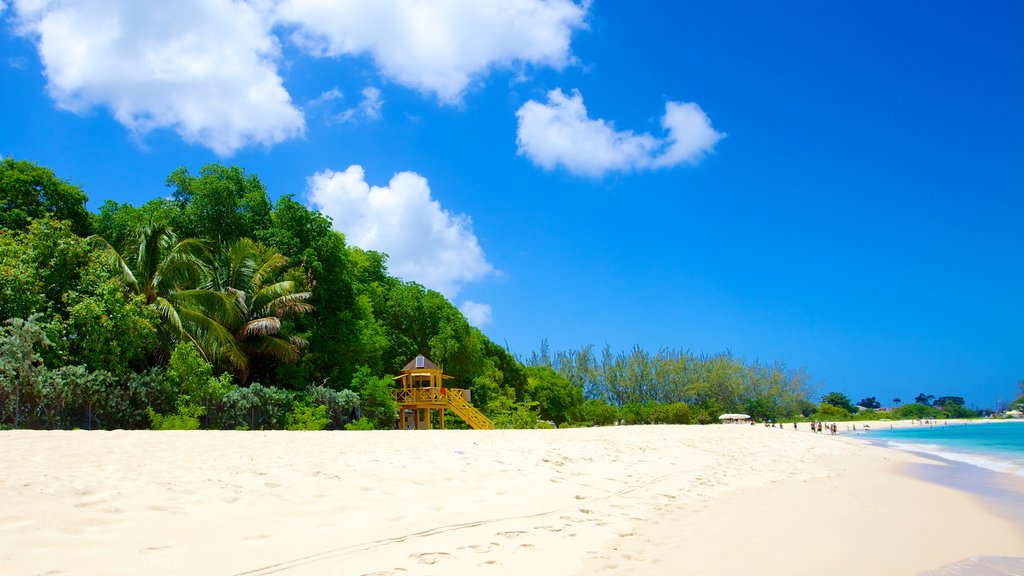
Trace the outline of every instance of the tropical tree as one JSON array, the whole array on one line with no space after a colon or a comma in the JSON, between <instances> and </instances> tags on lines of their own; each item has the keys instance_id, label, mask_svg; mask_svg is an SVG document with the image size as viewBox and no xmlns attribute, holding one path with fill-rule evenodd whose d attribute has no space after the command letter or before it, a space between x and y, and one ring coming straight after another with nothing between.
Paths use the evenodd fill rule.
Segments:
<instances>
[{"instance_id":1,"label":"tropical tree","mask_svg":"<svg viewBox=\"0 0 1024 576\"><path fill-rule=\"evenodd\" d=\"M844 410L849 413L854 413L857 411L848 396L840 392L831 392L822 397L821 404L828 404Z\"/></svg>"},{"instance_id":2,"label":"tropical tree","mask_svg":"<svg viewBox=\"0 0 1024 576\"><path fill-rule=\"evenodd\" d=\"M209 273L209 250L203 241L193 239L179 240L170 228L149 224L138 227L131 245L130 259L126 260L103 237L93 236L88 239L97 250L97 255L124 285L129 293L142 296L146 304L155 309L161 321L162 331L162 351L168 355L176 342L184 339L193 342L208 362L226 362L234 366L245 365L245 359L240 355L232 332L225 327L239 323L240 313L234 298L222 292L201 287Z\"/></svg>"},{"instance_id":3,"label":"tropical tree","mask_svg":"<svg viewBox=\"0 0 1024 576\"><path fill-rule=\"evenodd\" d=\"M231 356L235 371L241 382L246 382L252 372L252 360L264 358L285 362L295 362L305 341L297 336L288 337L282 330L282 320L285 316L310 312L314 309L308 302L313 294L303 290L295 279L284 277L289 260L272 249L266 248L245 237L221 247L215 259L213 269L204 286L229 296L237 310L237 314L231 316L233 321L223 326L233 334L235 351Z\"/></svg>"},{"instance_id":4,"label":"tropical tree","mask_svg":"<svg viewBox=\"0 0 1024 576\"><path fill-rule=\"evenodd\" d=\"M49 169L27 161L18 161L12 158L2 158L0 162L0 229L25 230L31 220L38 219L49 216L56 220L68 221L75 233L84 236L89 233L90 221L86 206L87 196L79 187L59 178Z\"/></svg>"}]
</instances>

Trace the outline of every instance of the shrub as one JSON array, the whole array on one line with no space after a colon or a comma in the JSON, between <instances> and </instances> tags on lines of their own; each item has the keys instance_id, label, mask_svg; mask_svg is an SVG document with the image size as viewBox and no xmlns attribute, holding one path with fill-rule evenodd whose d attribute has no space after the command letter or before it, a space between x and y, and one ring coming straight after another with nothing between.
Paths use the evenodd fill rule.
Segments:
<instances>
[{"instance_id":1,"label":"shrub","mask_svg":"<svg viewBox=\"0 0 1024 576\"><path fill-rule=\"evenodd\" d=\"M285 430L322 430L330 424L331 419L327 414L327 406L323 405L319 405L297 404L285 417Z\"/></svg>"},{"instance_id":2,"label":"shrub","mask_svg":"<svg viewBox=\"0 0 1024 576\"><path fill-rule=\"evenodd\" d=\"M147 413L152 423L152 429L157 430L199 430L199 418L203 413L203 408L199 406L189 405L184 405L179 407L178 413L166 415L162 415L156 412L151 408L147 408Z\"/></svg>"},{"instance_id":3,"label":"shrub","mask_svg":"<svg viewBox=\"0 0 1024 576\"><path fill-rule=\"evenodd\" d=\"M653 404L643 404L636 402L623 404L619 409L618 413L618 417L625 425L631 425L648 424L652 422L651 415Z\"/></svg>"},{"instance_id":4,"label":"shrub","mask_svg":"<svg viewBox=\"0 0 1024 576\"><path fill-rule=\"evenodd\" d=\"M828 403L822 403L819 408L818 412L813 415L812 419L819 421L845 421L851 419L851 414L842 408Z\"/></svg>"},{"instance_id":5,"label":"shrub","mask_svg":"<svg viewBox=\"0 0 1024 576\"><path fill-rule=\"evenodd\" d=\"M580 409L581 420L599 426L605 426L613 424L616 419L616 409L609 404L601 400L593 399L583 403Z\"/></svg>"},{"instance_id":6,"label":"shrub","mask_svg":"<svg viewBox=\"0 0 1024 576\"><path fill-rule=\"evenodd\" d=\"M352 386L359 394L361 416L368 419L375 428L382 429L394 428L397 417L398 405L390 393L391 379L373 377L367 367L363 366L358 369L352 380Z\"/></svg>"},{"instance_id":7,"label":"shrub","mask_svg":"<svg viewBox=\"0 0 1024 576\"><path fill-rule=\"evenodd\" d=\"M657 404L651 408L651 419L653 423L666 424L690 424L691 418L689 406L681 402L666 404Z\"/></svg>"},{"instance_id":8,"label":"shrub","mask_svg":"<svg viewBox=\"0 0 1024 576\"><path fill-rule=\"evenodd\" d=\"M356 431L375 430L373 422L364 416L345 425L344 428L349 431Z\"/></svg>"}]
</instances>

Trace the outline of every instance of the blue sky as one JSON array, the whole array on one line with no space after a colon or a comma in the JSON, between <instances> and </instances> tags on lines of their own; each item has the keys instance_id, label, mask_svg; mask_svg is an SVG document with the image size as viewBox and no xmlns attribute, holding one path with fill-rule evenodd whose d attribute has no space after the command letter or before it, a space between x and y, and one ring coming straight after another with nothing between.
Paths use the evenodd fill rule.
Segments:
<instances>
[{"instance_id":1,"label":"blue sky","mask_svg":"<svg viewBox=\"0 0 1024 576\"><path fill-rule=\"evenodd\" d=\"M527 357L545 337L556 351L585 345L720 352L805 367L824 391L909 401L918 393L964 395L980 408L1010 398L1024 374L1024 7L1016 1L964 2L628 2L550 0L322 2L303 0L140 2L132 0L0 1L0 100L3 104L0 155L40 162L86 189L93 210L107 199L138 204L168 193L162 182L174 168L220 161L258 173L274 199L287 193L329 214L351 242L390 253L392 272L442 291L495 341Z\"/></svg>"}]
</instances>

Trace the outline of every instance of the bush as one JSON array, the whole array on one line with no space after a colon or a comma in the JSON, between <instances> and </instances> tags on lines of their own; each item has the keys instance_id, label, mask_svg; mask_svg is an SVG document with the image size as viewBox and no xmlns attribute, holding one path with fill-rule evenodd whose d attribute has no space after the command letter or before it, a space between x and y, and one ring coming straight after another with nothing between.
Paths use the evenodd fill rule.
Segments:
<instances>
[{"instance_id":1,"label":"bush","mask_svg":"<svg viewBox=\"0 0 1024 576\"><path fill-rule=\"evenodd\" d=\"M331 422L331 418L327 415L327 406L323 405L316 405L300 404L294 406L291 412L285 416L285 430L322 430L328 426Z\"/></svg>"},{"instance_id":2,"label":"bush","mask_svg":"<svg viewBox=\"0 0 1024 576\"><path fill-rule=\"evenodd\" d=\"M643 404L634 402L625 404L621 406L618 412L618 417L624 424L629 425L649 424L652 422L651 415L654 404L649 403Z\"/></svg>"},{"instance_id":3,"label":"bush","mask_svg":"<svg viewBox=\"0 0 1024 576\"><path fill-rule=\"evenodd\" d=\"M334 390L324 386L314 385L309 387L309 398L313 404L325 407L325 413L328 418L328 426L339 430L344 423L352 420L354 414L360 403L359 397L356 393L349 390Z\"/></svg>"},{"instance_id":4,"label":"bush","mask_svg":"<svg viewBox=\"0 0 1024 576\"><path fill-rule=\"evenodd\" d=\"M536 408L537 402L514 402L506 409L496 412L492 419L497 429L531 429L536 428L539 420L539 413Z\"/></svg>"},{"instance_id":5,"label":"bush","mask_svg":"<svg viewBox=\"0 0 1024 576\"><path fill-rule=\"evenodd\" d=\"M652 422L659 424L690 424L691 418L689 406L681 402L666 404L657 404L653 406L650 412Z\"/></svg>"},{"instance_id":6,"label":"bush","mask_svg":"<svg viewBox=\"0 0 1024 576\"><path fill-rule=\"evenodd\" d=\"M875 410L871 409L866 409L860 411L853 415L853 419L859 421L876 421L881 418L881 414Z\"/></svg>"},{"instance_id":7,"label":"bush","mask_svg":"<svg viewBox=\"0 0 1024 576\"><path fill-rule=\"evenodd\" d=\"M361 416L368 419L376 429L389 429L394 427L397 420L398 406L390 392L391 379L373 377L367 367L363 366L358 369L352 380L352 388L359 393Z\"/></svg>"},{"instance_id":8,"label":"bush","mask_svg":"<svg viewBox=\"0 0 1024 576\"><path fill-rule=\"evenodd\" d=\"M584 402L580 408L580 414L582 422L588 422L598 426L605 426L613 424L616 420L617 413L615 408L602 400L593 399Z\"/></svg>"},{"instance_id":9,"label":"bush","mask_svg":"<svg viewBox=\"0 0 1024 576\"><path fill-rule=\"evenodd\" d=\"M151 408L147 408L147 413L152 423L152 429L157 430L198 430L200 425L199 418L203 413L203 408L199 406L189 405L180 406L177 414L162 415L156 412Z\"/></svg>"},{"instance_id":10,"label":"bush","mask_svg":"<svg viewBox=\"0 0 1024 576\"><path fill-rule=\"evenodd\" d=\"M842 408L828 403L822 403L819 408L818 412L812 416L813 420L820 421L846 421L851 419L851 414Z\"/></svg>"},{"instance_id":11,"label":"bush","mask_svg":"<svg viewBox=\"0 0 1024 576\"><path fill-rule=\"evenodd\" d=\"M350 422L344 426L345 430L352 431L358 431L375 430L374 425L372 421L365 417L362 417L357 420Z\"/></svg>"},{"instance_id":12,"label":"bush","mask_svg":"<svg viewBox=\"0 0 1024 576\"><path fill-rule=\"evenodd\" d=\"M891 411L892 417L896 419L918 420L923 419L935 419L941 416L939 409L925 404L914 403L901 406Z\"/></svg>"}]
</instances>

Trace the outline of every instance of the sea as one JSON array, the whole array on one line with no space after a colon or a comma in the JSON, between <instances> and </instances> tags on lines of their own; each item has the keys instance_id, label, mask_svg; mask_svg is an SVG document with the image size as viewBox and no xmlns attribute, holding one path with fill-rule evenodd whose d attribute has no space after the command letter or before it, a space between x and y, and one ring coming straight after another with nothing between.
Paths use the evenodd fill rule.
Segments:
<instances>
[{"instance_id":1,"label":"sea","mask_svg":"<svg viewBox=\"0 0 1024 576\"><path fill-rule=\"evenodd\" d=\"M952 423L936 420L906 428L888 430L884 421L871 426L870 441L884 446L931 456L944 460L962 463L993 471L1024 476L1024 421L986 422L958 422Z\"/></svg>"},{"instance_id":2,"label":"sea","mask_svg":"<svg viewBox=\"0 0 1024 576\"><path fill-rule=\"evenodd\" d=\"M938 420L919 423L911 427L892 429L883 421L870 423L870 432L865 433L862 425L858 432L860 437L880 446L912 452L947 465L943 466L916 466L912 473L924 479L973 493L981 498L997 513L1024 526L1024 421L988 422L947 422ZM920 576L1024 576L1024 548L1019 556L976 556L925 573Z\"/></svg>"}]
</instances>

